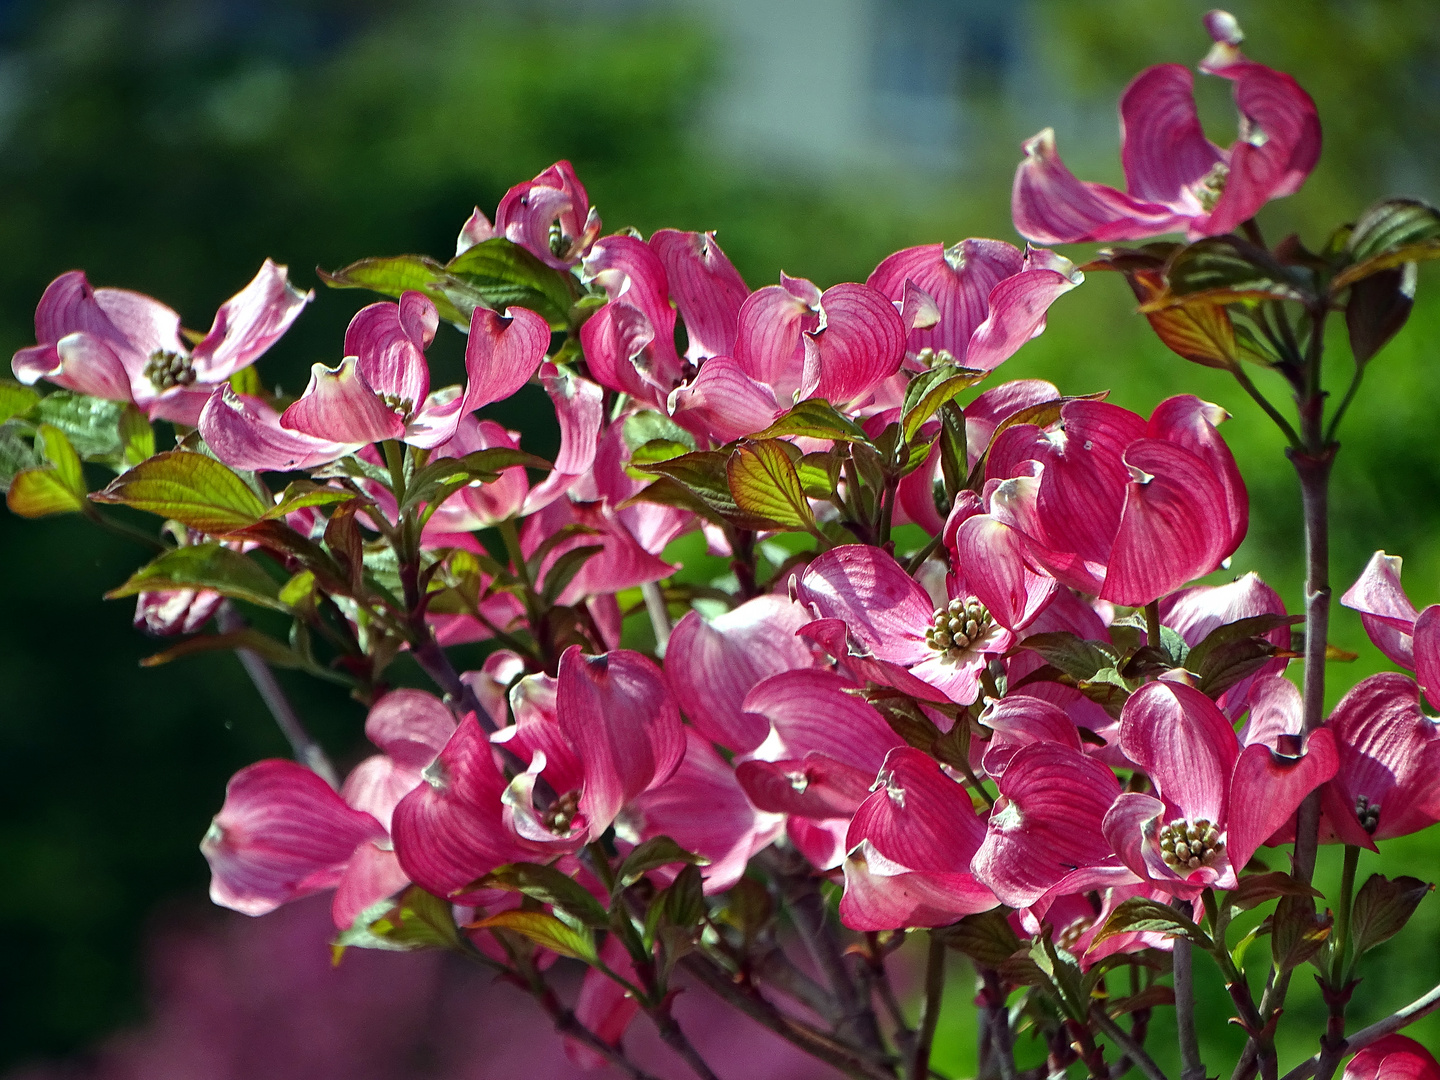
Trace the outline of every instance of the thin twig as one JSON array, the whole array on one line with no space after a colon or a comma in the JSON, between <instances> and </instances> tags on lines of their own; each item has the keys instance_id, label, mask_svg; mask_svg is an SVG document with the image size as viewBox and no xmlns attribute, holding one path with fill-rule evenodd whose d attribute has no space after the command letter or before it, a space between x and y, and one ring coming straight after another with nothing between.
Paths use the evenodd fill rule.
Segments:
<instances>
[{"instance_id":1,"label":"thin twig","mask_svg":"<svg viewBox=\"0 0 1440 1080\"><path fill-rule=\"evenodd\" d=\"M656 639L656 655L663 657L667 647L671 631L671 625L668 610L661 586L655 582L648 582L641 585L641 591Z\"/></svg>"},{"instance_id":2,"label":"thin twig","mask_svg":"<svg viewBox=\"0 0 1440 1080\"><path fill-rule=\"evenodd\" d=\"M719 1080L719 1079L684 1033L670 1011L667 1004L658 1008L647 1010L665 1043L673 1049L702 1080Z\"/></svg>"},{"instance_id":3,"label":"thin twig","mask_svg":"<svg viewBox=\"0 0 1440 1080\"><path fill-rule=\"evenodd\" d=\"M314 772L333 788L339 789L339 776L320 744L309 734L266 661L257 652L237 647L235 653L289 744L296 759ZM215 616L217 625L222 633L235 633L247 628L247 623L228 600L222 602Z\"/></svg>"},{"instance_id":4,"label":"thin twig","mask_svg":"<svg viewBox=\"0 0 1440 1080\"><path fill-rule=\"evenodd\" d=\"M1149 1080L1168 1080L1165 1074L1140 1044L1120 1027L1111 1020L1102 1007L1098 1005L1092 1005L1090 1012L1090 1021L1119 1048Z\"/></svg>"},{"instance_id":5,"label":"thin twig","mask_svg":"<svg viewBox=\"0 0 1440 1080\"><path fill-rule=\"evenodd\" d=\"M1173 977L1179 1045L1182 1063L1182 1080L1205 1080L1206 1072L1201 1060L1196 1029L1192 945L1188 938L1181 936L1175 939L1173 951ZM1190 905L1177 899L1175 906L1188 916Z\"/></svg>"},{"instance_id":6,"label":"thin twig","mask_svg":"<svg viewBox=\"0 0 1440 1080\"><path fill-rule=\"evenodd\" d=\"M919 1021L911 1049L908 1074L914 1080L925 1080L929 1072L929 1063L932 1045L940 1014L945 985L946 946L938 935L930 933L925 975L925 995L922 1002Z\"/></svg>"},{"instance_id":7,"label":"thin twig","mask_svg":"<svg viewBox=\"0 0 1440 1080\"><path fill-rule=\"evenodd\" d=\"M983 984L984 1016L990 1053L997 1065L1001 1080L1018 1080L1005 993L997 972L990 969L980 969ZM982 1074L986 1071L982 1066Z\"/></svg>"},{"instance_id":8,"label":"thin twig","mask_svg":"<svg viewBox=\"0 0 1440 1080\"><path fill-rule=\"evenodd\" d=\"M701 956L691 955L680 962L686 971L728 1003L812 1056L834 1066L849 1075L867 1080L895 1080L894 1073L878 1062L865 1050L851 1045L781 1012L753 987L735 982L728 974Z\"/></svg>"},{"instance_id":9,"label":"thin twig","mask_svg":"<svg viewBox=\"0 0 1440 1080\"><path fill-rule=\"evenodd\" d=\"M1408 1005L1387 1017L1358 1031L1347 1040L1346 1052L1359 1051L1388 1035L1403 1028L1440 1008L1440 984ZM1284 1076L1282 1080L1305 1080L1314 1075L1321 1056L1317 1054L1298 1065Z\"/></svg>"}]
</instances>

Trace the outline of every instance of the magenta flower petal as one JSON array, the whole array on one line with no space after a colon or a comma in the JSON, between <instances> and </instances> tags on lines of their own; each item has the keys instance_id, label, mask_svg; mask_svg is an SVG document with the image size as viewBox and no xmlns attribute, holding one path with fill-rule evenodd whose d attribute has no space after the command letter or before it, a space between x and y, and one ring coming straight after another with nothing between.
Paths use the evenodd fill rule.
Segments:
<instances>
[{"instance_id":1,"label":"magenta flower petal","mask_svg":"<svg viewBox=\"0 0 1440 1080\"><path fill-rule=\"evenodd\" d=\"M642 792L663 782L676 770L685 752L685 738L679 712L656 665L638 653L620 649L601 656L586 656L574 646L562 654L557 683L557 714L560 727L584 764L585 781L578 807L589 823L591 840L600 837L624 804Z\"/></svg>"},{"instance_id":2,"label":"magenta flower petal","mask_svg":"<svg viewBox=\"0 0 1440 1080\"><path fill-rule=\"evenodd\" d=\"M1166 206L1190 216L1203 210L1195 192L1217 163L1225 162L1225 155L1204 136L1194 100L1194 77L1188 69L1178 64L1161 64L1146 69L1133 80L1120 98L1121 155L1128 191L1137 199Z\"/></svg>"},{"instance_id":3,"label":"magenta flower petal","mask_svg":"<svg viewBox=\"0 0 1440 1080\"><path fill-rule=\"evenodd\" d=\"M770 387L752 378L730 356L718 355L705 360L694 379L671 393L668 404L671 415L688 426L691 418L718 442L724 443L765 429L782 412Z\"/></svg>"},{"instance_id":4,"label":"magenta flower petal","mask_svg":"<svg viewBox=\"0 0 1440 1080\"><path fill-rule=\"evenodd\" d=\"M1103 835L1123 864L1133 873L1142 879L1148 880L1157 873L1163 879L1173 876L1158 858L1147 859L1147 849L1155 847L1151 841L1159 826L1164 823L1167 808L1161 800L1145 793L1127 792L1120 795L1105 814L1101 826Z\"/></svg>"},{"instance_id":5,"label":"magenta flower petal","mask_svg":"<svg viewBox=\"0 0 1440 1080\"><path fill-rule=\"evenodd\" d=\"M1248 530L1248 493L1232 453L1216 428L1230 416L1224 409L1191 395L1178 395L1161 402L1152 413L1146 434L1183 446L1201 459L1220 481L1224 489L1228 520L1231 526L1225 554L1229 555L1237 548Z\"/></svg>"},{"instance_id":6,"label":"magenta flower petal","mask_svg":"<svg viewBox=\"0 0 1440 1080\"><path fill-rule=\"evenodd\" d=\"M850 817L869 794L874 778L874 771L863 771L823 754L811 751L798 758L774 760L747 760L736 766L735 777L752 805L759 811L824 820Z\"/></svg>"},{"instance_id":7,"label":"magenta flower petal","mask_svg":"<svg viewBox=\"0 0 1440 1080\"><path fill-rule=\"evenodd\" d=\"M1027 626L1054 595L1058 583L1052 578L1035 573L1026 563L1024 538L1007 525L987 515L974 515L959 523L949 544L958 578L963 572L963 592L974 594L1002 627L1012 630Z\"/></svg>"},{"instance_id":8,"label":"magenta flower petal","mask_svg":"<svg viewBox=\"0 0 1440 1080\"><path fill-rule=\"evenodd\" d=\"M462 227L457 237L455 254L458 256L477 244L493 238L497 235L493 226L489 219L477 206Z\"/></svg>"},{"instance_id":9,"label":"magenta flower petal","mask_svg":"<svg viewBox=\"0 0 1440 1080\"><path fill-rule=\"evenodd\" d=\"M846 857L843 865L845 890L839 908L841 923L855 931L879 931L918 927L936 927L949 925L961 917L995 907L998 902L992 892L969 872L912 872L881 856L868 841L864 841Z\"/></svg>"},{"instance_id":10,"label":"magenta flower petal","mask_svg":"<svg viewBox=\"0 0 1440 1080\"><path fill-rule=\"evenodd\" d=\"M1373 644L1394 662L1407 668L1414 668L1412 635L1418 612L1406 594L1401 583L1402 559L1378 550L1370 559L1360 577L1340 598L1340 603L1359 612L1364 626Z\"/></svg>"},{"instance_id":11,"label":"magenta flower petal","mask_svg":"<svg viewBox=\"0 0 1440 1080\"><path fill-rule=\"evenodd\" d=\"M213 393L200 414L198 428L207 445L221 461L236 469L286 471L309 468L336 459L359 448L360 443L339 443L313 437L282 427L280 416L258 399L240 397L226 384L221 384Z\"/></svg>"},{"instance_id":12,"label":"magenta flower petal","mask_svg":"<svg viewBox=\"0 0 1440 1080\"><path fill-rule=\"evenodd\" d=\"M1056 743L1081 752L1082 746L1076 725L1060 707L1042 698L1021 693L1013 693L1004 698L990 703L980 715L980 723L993 731L982 760L986 774L997 778L1003 775L1011 760L1022 747L1039 742Z\"/></svg>"},{"instance_id":13,"label":"magenta flower petal","mask_svg":"<svg viewBox=\"0 0 1440 1080\"><path fill-rule=\"evenodd\" d=\"M1420 689L1412 679L1398 673L1383 673L1367 678L1347 692L1335 708L1327 724L1336 740L1339 763L1335 778L1326 788L1325 810L1339 836L1347 842L1368 844L1364 832L1356 839L1358 810L1363 810L1374 828L1370 834L1376 841L1412 833L1440 820L1440 728L1420 708Z\"/></svg>"},{"instance_id":14,"label":"magenta flower petal","mask_svg":"<svg viewBox=\"0 0 1440 1080\"><path fill-rule=\"evenodd\" d=\"M398 803L392 818L393 841L400 863L408 878L439 897L463 895L466 887L497 866L526 856L503 824L501 796L507 784L494 759L490 744L473 716L467 716L458 726L437 759L423 771L424 781Z\"/></svg>"},{"instance_id":15,"label":"magenta flower petal","mask_svg":"<svg viewBox=\"0 0 1440 1080\"><path fill-rule=\"evenodd\" d=\"M1113 242L1139 239L1187 228L1188 218L1163 205L1138 199L1105 185L1080 182L1063 163L1056 149L1053 130L1047 128L1021 145L1026 156L1018 168L1012 190L1012 218L1017 231L1033 243Z\"/></svg>"},{"instance_id":16,"label":"magenta flower petal","mask_svg":"<svg viewBox=\"0 0 1440 1080\"><path fill-rule=\"evenodd\" d=\"M417 291L403 293L400 303L380 302L361 309L352 319L345 334L344 351L346 356L357 356L357 370L372 391L388 400L406 416L419 408L429 393L429 369L423 352L433 338L438 321L433 303Z\"/></svg>"},{"instance_id":17,"label":"magenta flower petal","mask_svg":"<svg viewBox=\"0 0 1440 1080\"><path fill-rule=\"evenodd\" d=\"M918 663L936 655L925 643L924 630L933 624L934 606L925 591L885 551L866 545L843 545L824 553L810 563L797 586L801 602L817 611L822 618L841 618L855 641L878 659L906 665Z\"/></svg>"},{"instance_id":18,"label":"magenta flower petal","mask_svg":"<svg viewBox=\"0 0 1440 1080\"><path fill-rule=\"evenodd\" d=\"M688 339L687 358L693 361L719 355L732 356L736 341L739 312L749 293L745 283L716 241L713 232L702 233L663 229L652 234L648 243L663 264L669 287L683 319Z\"/></svg>"},{"instance_id":19,"label":"magenta flower petal","mask_svg":"<svg viewBox=\"0 0 1440 1080\"><path fill-rule=\"evenodd\" d=\"M1440 1064L1424 1046L1412 1039L1393 1032L1376 1041L1356 1054L1345 1068L1342 1080L1440 1080Z\"/></svg>"},{"instance_id":20,"label":"magenta flower petal","mask_svg":"<svg viewBox=\"0 0 1440 1080\"><path fill-rule=\"evenodd\" d=\"M211 330L195 348L192 357L201 382L217 382L250 365L280 338L314 297L313 292L301 292L288 282L287 268L266 259L254 279L218 309Z\"/></svg>"},{"instance_id":21,"label":"magenta flower petal","mask_svg":"<svg viewBox=\"0 0 1440 1080\"><path fill-rule=\"evenodd\" d=\"M1209 698L1187 685L1161 680L1144 685L1126 701L1121 718L1121 747L1126 756L1151 776L1158 793L1174 815L1218 823L1226 820L1227 793L1240 746L1230 723Z\"/></svg>"},{"instance_id":22,"label":"magenta flower petal","mask_svg":"<svg viewBox=\"0 0 1440 1080\"><path fill-rule=\"evenodd\" d=\"M795 632L809 620L802 607L780 596L762 595L708 621L695 611L688 612L673 628L666 655L665 675L680 707L697 730L708 739L737 752L748 753L764 742L770 727L765 718L742 708L747 694L761 680L784 671L814 666L813 653Z\"/></svg>"},{"instance_id":23,"label":"magenta flower petal","mask_svg":"<svg viewBox=\"0 0 1440 1080\"><path fill-rule=\"evenodd\" d=\"M575 1017L603 1041L612 1046L619 1046L627 1029L639 1010L639 1003L616 981L596 968L589 968L583 977L575 1008ZM619 938L611 934L601 947L601 958L610 970L633 983L640 981L632 959ZM565 1044L566 1055L583 1070L599 1070L608 1063L594 1049L567 1037Z\"/></svg>"},{"instance_id":24,"label":"magenta flower petal","mask_svg":"<svg viewBox=\"0 0 1440 1080\"><path fill-rule=\"evenodd\" d=\"M908 248L886 257L871 274L865 283L895 302L904 299L906 282L912 282L932 297L939 312L939 320L933 327L910 330L906 345L912 353L926 348L948 351L957 363L968 365L965 354L975 330L989 317L991 291L1003 280L1021 272L1023 264L1022 252L1002 240L966 239L946 250L940 243Z\"/></svg>"},{"instance_id":25,"label":"magenta flower petal","mask_svg":"<svg viewBox=\"0 0 1440 1080\"><path fill-rule=\"evenodd\" d=\"M642 312L650 329L651 339L638 349L632 346L615 361L631 364L645 383L658 389L663 397L682 380L683 365L675 349L674 340L676 313L670 302L669 287L664 264L652 248L635 236L617 234L598 241L585 261L586 275L602 285L609 300Z\"/></svg>"},{"instance_id":26,"label":"magenta flower petal","mask_svg":"<svg viewBox=\"0 0 1440 1080\"><path fill-rule=\"evenodd\" d=\"M763 287L750 295L742 305L739 313L734 359L744 372L752 378L771 387L782 404L787 403L801 382L805 356L803 333L815 329L819 321L820 290L804 279L790 279L782 275L782 285Z\"/></svg>"},{"instance_id":27,"label":"magenta flower petal","mask_svg":"<svg viewBox=\"0 0 1440 1080\"><path fill-rule=\"evenodd\" d=\"M1434 707L1440 700L1440 605L1431 605L1422 611L1416 619L1413 637L1413 653L1415 664L1415 674L1428 702Z\"/></svg>"},{"instance_id":28,"label":"magenta flower petal","mask_svg":"<svg viewBox=\"0 0 1440 1080\"><path fill-rule=\"evenodd\" d=\"M456 721L448 707L432 694L412 689L397 689L386 694L372 706L367 716L365 730L367 738L398 765L417 771L422 770L438 757L455 731Z\"/></svg>"},{"instance_id":29,"label":"magenta flower petal","mask_svg":"<svg viewBox=\"0 0 1440 1080\"><path fill-rule=\"evenodd\" d=\"M348 443L369 443L400 438L406 428L400 416L382 401L359 373L356 357L347 357L336 369L329 369L320 363L313 364L310 382L304 394L281 415L280 422L283 427L316 438Z\"/></svg>"},{"instance_id":30,"label":"magenta flower petal","mask_svg":"<svg viewBox=\"0 0 1440 1080\"><path fill-rule=\"evenodd\" d=\"M617 832L637 841L668 835L684 848L711 860L701 868L706 894L724 893L743 876L751 856L777 838L783 825L777 817L756 812L737 781L735 771L694 729L686 729L686 749L684 759L669 780L635 797L617 820Z\"/></svg>"},{"instance_id":31,"label":"magenta flower petal","mask_svg":"<svg viewBox=\"0 0 1440 1080\"><path fill-rule=\"evenodd\" d=\"M1302 735L1304 729L1303 699L1298 686L1282 676L1271 674L1255 678L1248 697L1249 712L1247 722L1240 736L1243 746L1259 744L1280 751L1282 737Z\"/></svg>"},{"instance_id":32,"label":"magenta flower petal","mask_svg":"<svg viewBox=\"0 0 1440 1080\"><path fill-rule=\"evenodd\" d=\"M1291 76L1245 58L1235 46L1221 40L1199 66L1203 72L1233 80L1236 105L1241 117L1240 137L1230 151L1228 177L1219 200L1207 219L1192 226L1192 235L1217 235L1234 229L1257 212L1270 199L1294 194L1312 171L1320 155L1322 139L1319 117L1313 100Z\"/></svg>"},{"instance_id":33,"label":"magenta flower petal","mask_svg":"<svg viewBox=\"0 0 1440 1080\"><path fill-rule=\"evenodd\" d=\"M358 844L384 838L386 832L373 817L352 809L316 774L295 762L271 759L241 769L227 784L226 799L200 846L212 871L211 898L217 904L251 915L264 914L287 902L336 885Z\"/></svg>"},{"instance_id":34,"label":"magenta flower petal","mask_svg":"<svg viewBox=\"0 0 1440 1080\"><path fill-rule=\"evenodd\" d=\"M814 642L838 662L840 671L857 679L895 688L921 701L948 703L949 699L942 690L923 681L898 664L876 658L868 652L856 650L857 641L852 640L845 622L838 618L821 618L805 624L797 632L801 637Z\"/></svg>"},{"instance_id":35,"label":"magenta flower petal","mask_svg":"<svg viewBox=\"0 0 1440 1080\"><path fill-rule=\"evenodd\" d=\"M986 838L972 861L973 874L992 889L1001 902L1018 909L1034 902L1069 874L1082 867L1100 866L1113 862L1114 854L1101 832L1101 821L1121 790L1112 770L1070 747L1043 742L1026 746L1016 753L997 783L1002 797L991 812Z\"/></svg>"},{"instance_id":36,"label":"magenta flower petal","mask_svg":"<svg viewBox=\"0 0 1440 1080\"><path fill-rule=\"evenodd\" d=\"M654 325L641 309L622 301L611 301L594 313L580 328L580 339L589 374L604 387L658 406L663 397L654 386L647 383L640 370L645 364L645 355L657 339Z\"/></svg>"},{"instance_id":37,"label":"magenta flower petal","mask_svg":"<svg viewBox=\"0 0 1440 1080\"><path fill-rule=\"evenodd\" d=\"M816 751L867 774L866 786L873 780L890 749L903 744L873 706L849 692L857 685L827 670L797 669L773 675L758 682L745 697L742 708L747 715L764 718L786 756L795 757Z\"/></svg>"},{"instance_id":38,"label":"magenta flower petal","mask_svg":"<svg viewBox=\"0 0 1440 1080\"><path fill-rule=\"evenodd\" d=\"M393 850L370 841L361 843L354 851L337 886L332 903L332 917L337 929L349 929L361 912L382 900L392 896L410 883Z\"/></svg>"},{"instance_id":39,"label":"magenta flower petal","mask_svg":"<svg viewBox=\"0 0 1440 1080\"><path fill-rule=\"evenodd\" d=\"M541 364L540 380L555 409L560 435L560 445L549 476L529 492L521 512L526 515L534 513L548 505L567 491L577 478L590 471L596 456L599 433L603 425L603 388L594 381L566 372L547 361Z\"/></svg>"},{"instance_id":40,"label":"magenta flower petal","mask_svg":"<svg viewBox=\"0 0 1440 1080\"><path fill-rule=\"evenodd\" d=\"M1140 607L1215 569L1228 552L1233 533L1225 489L1207 463L1177 444L1149 438L1137 440L1127 447L1124 459L1132 474L1100 598L1122 604Z\"/></svg>"},{"instance_id":41,"label":"magenta flower petal","mask_svg":"<svg viewBox=\"0 0 1440 1080\"><path fill-rule=\"evenodd\" d=\"M859 399L898 371L905 353L906 328L893 304L875 289L863 285L848 283L831 287L821 296L821 320L818 329L806 333L804 366L800 390L801 397L820 397L837 405Z\"/></svg>"},{"instance_id":42,"label":"magenta flower petal","mask_svg":"<svg viewBox=\"0 0 1440 1080\"><path fill-rule=\"evenodd\" d=\"M1312 733L1306 743L1304 752L1299 758L1278 756L1269 746L1258 743L1251 744L1242 751L1236 763L1230 789L1226 844L1228 857L1237 874L1247 864L1255 851L1286 824L1307 795L1334 776L1338 765L1338 757L1332 732L1323 728Z\"/></svg>"},{"instance_id":43,"label":"magenta flower petal","mask_svg":"<svg viewBox=\"0 0 1440 1080\"><path fill-rule=\"evenodd\" d=\"M1070 261L1043 249L1027 251L1023 271L998 283L988 297L989 315L971 337L964 360L966 366L986 371L992 370L1045 329L1046 312L1054 301L1083 282L1085 277Z\"/></svg>"},{"instance_id":44,"label":"magenta flower petal","mask_svg":"<svg viewBox=\"0 0 1440 1080\"><path fill-rule=\"evenodd\" d=\"M477 307L472 316L465 357L468 384L462 411L468 413L494 402L510 397L535 375L544 359L550 343L550 327L542 317L526 308L509 308L503 317L492 310Z\"/></svg>"},{"instance_id":45,"label":"magenta flower petal","mask_svg":"<svg viewBox=\"0 0 1440 1080\"><path fill-rule=\"evenodd\" d=\"M114 350L100 338L86 333L73 333L61 338L54 346L46 349L39 346L16 353L12 366L21 379L33 383L38 376L70 390L115 401L130 401L132 393L131 379ZM38 364L27 367L32 357L41 362L54 361L54 368L39 371Z\"/></svg>"}]
</instances>

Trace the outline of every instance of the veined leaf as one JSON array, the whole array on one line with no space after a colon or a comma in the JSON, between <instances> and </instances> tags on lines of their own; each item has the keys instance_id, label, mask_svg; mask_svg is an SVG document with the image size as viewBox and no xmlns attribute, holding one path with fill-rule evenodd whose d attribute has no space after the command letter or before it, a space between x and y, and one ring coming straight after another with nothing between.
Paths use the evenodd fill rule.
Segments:
<instances>
[{"instance_id":1,"label":"veined leaf","mask_svg":"<svg viewBox=\"0 0 1440 1080\"><path fill-rule=\"evenodd\" d=\"M727 477L731 493L739 509L787 528L816 531L817 527L794 465L782 442L773 439L744 444L736 449L727 463Z\"/></svg>"},{"instance_id":2,"label":"veined leaf","mask_svg":"<svg viewBox=\"0 0 1440 1080\"><path fill-rule=\"evenodd\" d=\"M566 912L585 926L604 929L609 923L609 914L606 908L579 882L552 866L521 862L499 867L462 891L467 892L484 888L494 888L517 892Z\"/></svg>"},{"instance_id":3,"label":"veined leaf","mask_svg":"<svg viewBox=\"0 0 1440 1080\"><path fill-rule=\"evenodd\" d=\"M507 910L469 924L468 928L503 929L515 932L541 946L562 955L594 964L599 960L593 933L588 930L571 927L549 913L537 911Z\"/></svg>"},{"instance_id":4,"label":"veined leaf","mask_svg":"<svg viewBox=\"0 0 1440 1080\"><path fill-rule=\"evenodd\" d=\"M908 385L902 409L902 427L904 440L908 443L940 407L964 390L984 379L988 373L944 364L917 375Z\"/></svg>"},{"instance_id":5,"label":"veined leaf","mask_svg":"<svg viewBox=\"0 0 1440 1080\"><path fill-rule=\"evenodd\" d=\"M0 379L0 423L27 412L40 400L40 394L30 387L9 379Z\"/></svg>"},{"instance_id":6,"label":"veined leaf","mask_svg":"<svg viewBox=\"0 0 1440 1080\"><path fill-rule=\"evenodd\" d=\"M527 307L546 318L554 329L563 329L568 325L570 310L575 298L572 288L573 278L551 267L524 248L503 237L495 237L472 246L446 264L443 270L480 293L487 306L501 312L511 306Z\"/></svg>"},{"instance_id":7,"label":"veined leaf","mask_svg":"<svg viewBox=\"0 0 1440 1080\"><path fill-rule=\"evenodd\" d=\"M398 899L385 899L367 908L357 916L351 927L339 934L332 945L333 962L338 964L345 949L351 947L397 951L412 951L429 948L460 949L460 935L454 922L450 904L412 884Z\"/></svg>"},{"instance_id":8,"label":"veined leaf","mask_svg":"<svg viewBox=\"0 0 1440 1080\"><path fill-rule=\"evenodd\" d=\"M207 543L177 548L165 553L137 571L122 585L106 594L106 599L117 599L147 591L161 591L179 589L204 589L260 606L288 612L288 606L280 600L278 584L253 560L218 543Z\"/></svg>"},{"instance_id":9,"label":"veined leaf","mask_svg":"<svg viewBox=\"0 0 1440 1080\"><path fill-rule=\"evenodd\" d=\"M218 460L202 454L176 450L157 455L116 478L108 487L92 496L95 501L122 504L170 518L207 534L224 535L254 524L266 516L269 509L255 492L234 472Z\"/></svg>"},{"instance_id":10,"label":"veined leaf","mask_svg":"<svg viewBox=\"0 0 1440 1080\"><path fill-rule=\"evenodd\" d=\"M821 399L812 398L799 403L762 431L750 437L755 440L769 440L787 436L801 436L821 439L864 442L868 441L862 429L836 411L830 403Z\"/></svg>"}]
</instances>

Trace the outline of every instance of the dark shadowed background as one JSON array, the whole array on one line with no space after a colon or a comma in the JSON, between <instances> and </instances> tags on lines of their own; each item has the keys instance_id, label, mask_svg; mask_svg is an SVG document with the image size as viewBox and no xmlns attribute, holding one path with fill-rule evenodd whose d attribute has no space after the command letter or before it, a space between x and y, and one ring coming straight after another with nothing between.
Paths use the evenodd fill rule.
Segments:
<instances>
[{"instance_id":1,"label":"dark shadowed background","mask_svg":"<svg viewBox=\"0 0 1440 1080\"><path fill-rule=\"evenodd\" d=\"M620 227L713 229L752 287L776 280L781 269L822 283L859 279L898 246L981 235L1013 240L1007 196L1020 141L1048 125L1078 176L1119 182L1115 97L1147 63L1197 61L1209 45L1198 20L1206 5L1165 0L690 0L384 4L373 0L0 0L0 355L32 343L33 304L56 273L83 267L96 285L124 285L162 298L198 328L270 255L318 298L260 367L265 379L298 391L313 361L337 362L344 324L369 297L324 289L313 273L363 256L416 251L444 257L474 204L490 212L505 189L564 156L574 162L610 232ZM29 523L0 512L4 616L0 628L0 1067L74 1052L144 1014L140 959L146 928L203 899L208 874L196 846L233 770L285 748L235 660L217 655L139 670L154 645L129 628L130 603L101 601L144 554L69 517ZM1294 74L1318 101L1326 136L1322 163L1302 192L1261 215L1271 241L1297 230L1312 246L1383 194L1440 198L1440 8L1423 0L1236 0L1251 56ZM1253 525L1232 571L1256 570L1299 606L1298 500L1277 432L1224 374L1185 364L1151 338L1122 281L1098 273L1054 307L1048 332L1005 365L1004 377L1048 377L1073 394L1112 388L1112 401L1146 413L1165 395L1188 390L1224 404L1236 417L1225 429L1252 487ZM1335 478L1334 582L1345 588L1377 546L1406 557L1406 583L1418 605L1440 600L1439 275L1427 271L1411 323L1372 366L1364 395L1348 417ZM1357 1008L1361 1023L1440 978L1440 902L1429 900L1403 938L1371 954L1360 970L1385 997ZM361 712L337 691L286 678L308 722L340 759L355 753ZM1339 612L1332 639L1363 657L1331 669L1336 693L1381 665L1351 612ZM1235 137L1228 85L1201 77L1202 114L1217 143ZM972 1037L959 1018L943 1032L936 1064L959 1075L973 1069ZM1433 839L1395 841L1369 870L1436 859ZM523 396L495 417L548 437ZM436 363L455 365L461 339L442 329ZM1348 376L1348 357L1337 337L1332 386ZM1239 1032L1217 1033L1213 1055L1233 1054ZM951 1012L962 1017L969 994L957 982ZM1276 399L1284 391L1263 371L1254 377Z\"/></svg>"}]
</instances>

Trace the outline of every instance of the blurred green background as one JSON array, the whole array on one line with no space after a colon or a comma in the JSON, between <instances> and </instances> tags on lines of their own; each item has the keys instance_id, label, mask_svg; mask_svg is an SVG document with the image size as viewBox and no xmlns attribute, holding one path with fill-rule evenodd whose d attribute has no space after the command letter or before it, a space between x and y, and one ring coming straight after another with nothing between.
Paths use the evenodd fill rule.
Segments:
<instances>
[{"instance_id":1,"label":"blurred green background","mask_svg":"<svg viewBox=\"0 0 1440 1080\"><path fill-rule=\"evenodd\" d=\"M1013 240L1007 197L1020 141L1049 124L1078 176L1119 182L1114 98L1141 66L1203 56L1202 4L1148 0L1010 0L714 0L384 4L374 0L0 0L0 353L30 344L34 302L56 273L82 266L96 285L123 285L161 297L197 328L270 255L304 286L317 285L312 267L411 250L445 257L473 204L490 212L505 189L563 156L573 160L610 232L625 226L712 229L753 288L776 279L780 269L824 283L859 279L896 247L981 234ZM167 897L202 897L208 877L196 846L233 770L285 748L234 659L211 656L143 672L136 663L154 647L129 627L130 604L101 601L144 554L71 518L30 523L0 514L4 617L0 627L0 922L8 931L0 980L0 1067L75 1050L141 1015L139 952L147 917ZM1294 74L1319 102L1325 155L1305 190L1260 217L1271 241L1295 230L1313 245L1386 193L1440 198L1440 6L1421 0L1260 0L1235 4L1252 56ZM1047 377L1072 394L1110 388L1112 401L1146 413L1165 395L1195 391L1234 413L1225 430L1250 483L1253 526L1232 570L1256 569L1299 607L1298 499L1278 433L1224 374L1185 364L1152 339L1121 280L1100 274L1056 304L1047 333L1006 364L1004 377ZM1378 546L1406 558L1406 584L1420 606L1440 599L1440 453L1435 434L1440 277L1426 270L1410 325L1376 361L1346 424L1335 479L1334 582L1340 592ZM1429 900L1402 939L1371 955L1356 1017L1368 1021L1440 979L1440 901ZM335 363L345 322L368 297L319 289L316 302L260 366L265 379L298 390L314 360ZM361 713L339 693L286 679L314 728L339 756L354 752ZM1331 639L1362 659L1331 668L1335 694L1383 665L1350 612L1339 611ZM961 1076L974 1069L965 990L958 980L936 1064ZM1433 867L1440 846L1426 836L1393 843L1361 870ZM1201 78L1202 116L1221 145L1235 134L1227 84ZM1240 1036L1213 1017L1211 1059L1233 1056ZM1349 358L1336 338L1331 387L1342 390ZM523 401L499 417L516 426L538 423ZM459 356L459 336L442 330L441 359ZM1302 992L1288 1017L1321 1015ZM1255 378L1277 400L1279 379Z\"/></svg>"}]
</instances>

